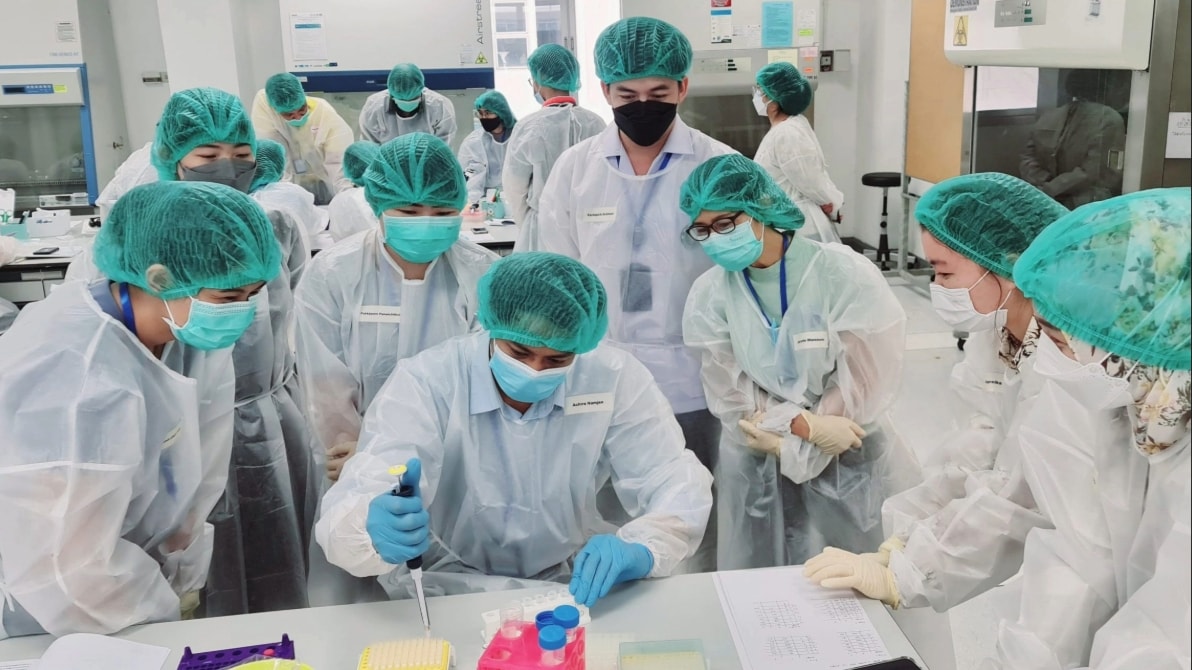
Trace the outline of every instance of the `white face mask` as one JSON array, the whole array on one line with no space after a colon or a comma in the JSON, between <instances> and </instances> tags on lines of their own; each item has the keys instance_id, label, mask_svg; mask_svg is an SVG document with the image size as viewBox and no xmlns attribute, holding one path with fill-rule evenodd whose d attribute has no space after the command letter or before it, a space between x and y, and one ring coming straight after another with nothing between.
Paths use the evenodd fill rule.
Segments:
<instances>
[{"instance_id":1,"label":"white face mask","mask_svg":"<svg viewBox=\"0 0 1192 670\"><path fill-rule=\"evenodd\" d=\"M1109 376L1101 362L1083 364L1066 356L1049 337L1043 336L1039 340L1034 358L1034 371L1043 378L1056 384L1089 411L1101 411L1125 407L1132 399L1129 392L1128 374L1121 378Z\"/></svg>"},{"instance_id":2,"label":"white face mask","mask_svg":"<svg viewBox=\"0 0 1192 670\"><path fill-rule=\"evenodd\" d=\"M1007 311L1003 308L1009 297L1009 293L998 308L987 314L979 313L971 300L971 290L991 274L988 270L973 285L966 289L952 289L943 287L935 283L930 284L932 306L944 322L958 331L969 333L973 333L991 330L997 327L997 322L1006 323Z\"/></svg>"},{"instance_id":3,"label":"white face mask","mask_svg":"<svg viewBox=\"0 0 1192 670\"><path fill-rule=\"evenodd\" d=\"M754 91L752 98L753 105L758 115L762 117L768 117L767 109L769 104L763 100L763 94L759 91Z\"/></svg>"}]
</instances>

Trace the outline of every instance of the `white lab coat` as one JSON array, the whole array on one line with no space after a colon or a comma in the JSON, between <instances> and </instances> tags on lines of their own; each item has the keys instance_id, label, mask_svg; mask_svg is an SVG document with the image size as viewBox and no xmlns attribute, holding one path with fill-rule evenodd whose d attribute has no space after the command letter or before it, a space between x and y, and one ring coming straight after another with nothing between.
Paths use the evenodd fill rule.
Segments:
<instances>
[{"instance_id":1,"label":"white lab coat","mask_svg":"<svg viewBox=\"0 0 1192 670\"><path fill-rule=\"evenodd\" d=\"M695 168L714 156L732 153L732 149L677 120L655 168L666 162L666 167L643 176L628 175L612 164L609 157L623 151L616 125L564 152L551 173L542 196L539 217L541 249L581 260L599 276L608 293L608 342L630 352L649 369L677 415L707 408L699 373L699 356L684 346L682 329L683 309L693 282L713 265L708 256L683 232L692 223L678 206L680 187ZM627 296L623 291L634 286L647 293Z\"/></svg>"},{"instance_id":2,"label":"white lab coat","mask_svg":"<svg viewBox=\"0 0 1192 670\"><path fill-rule=\"evenodd\" d=\"M805 224L798 232L799 236L823 242L840 242L840 236L834 225L822 211L819 205L832 204L834 217L843 205L843 194L834 184L829 174L824 156L814 131L804 116L796 114L775 126L763 137L755 156L755 161L767 171L780 187L799 207L805 218Z\"/></svg>"},{"instance_id":3,"label":"white lab coat","mask_svg":"<svg viewBox=\"0 0 1192 670\"><path fill-rule=\"evenodd\" d=\"M458 159L467 180L468 203L479 203L488 189L502 189L502 171L509 140L498 142L492 134L481 128L473 131L463 141L458 152Z\"/></svg>"},{"instance_id":4,"label":"white lab coat","mask_svg":"<svg viewBox=\"0 0 1192 670\"><path fill-rule=\"evenodd\" d=\"M364 189L358 187L341 192L335 196L328 207L330 221L328 230L333 240L338 242L358 233L373 229L380 225L380 219L372 210L365 197Z\"/></svg>"},{"instance_id":5,"label":"white lab coat","mask_svg":"<svg viewBox=\"0 0 1192 670\"><path fill-rule=\"evenodd\" d=\"M352 188L351 182L344 176L342 167L344 151L354 138L350 127L327 100L315 97L307 96L309 120L301 127L290 126L269 104L265 91L261 89L255 96L251 112L253 125L258 139L271 139L283 145L286 151L286 162L283 181L296 184L312 194L316 205L327 205L336 193Z\"/></svg>"},{"instance_id":6,"label":"white lab coat","mask_svg":"<svg viewBox=\"0 0 1192 670\"><path fill-rule=\"evenodd\" d=\"M502 184L507 216L518 223L519 235L514 247L515 252L540 250L538 226L540 199L553 167L563 152L585 139L599 134L606 126L605 121L595 113L580 107L568 104L547 106L520 120L508 142L502 178Z\"/></svg>"},{"instance_id":7,"label":"white lab coat","mask_svg":"<svg viewBox=\"0 0 1192 670\"><path fill-rule=\"evenodd\" d=\"M311 240L328 228L329 214L327 210L315 206L315 198L309 191L293 183L285 182L277 182L260 187L250 194L266 211L277 210L285 212L290 218L297 222L307 249L311 248Z\"/></svg>"},{"instance_id":8,"label":"white lab coat","mask_svg":"<svg viewBox=\"0 0 1192 670\"><path fill-rule=\"evenodd\" d=\"M371 230L354 236L320 253L311 261L295 297L298 325L299 366L305 388L318 391L307 394L308 415L315 437L316 460L321 459L323 451L340 442L357 441L365 411L389 377L398 361L476 328L477 282L499 256L470 241L460 240L430 265L425 280L407 281L395 261L386 252L379 224Z\"/></svg>"},{"instance_id":9,"label":"white lab coat","mask_svg":"<svg viewBox=\"0 0 1192 670\"><path fill-rule=\"evenodd\" d=\"M899 389L905 344L905 313L874 265L842 245L826 245L795 237L786 253L789 303L774 342L742 274L716 267L700 277L692 288L683 321L684 342L702 357L702 380L710 411L722 421L718 479L718 569L735 569L800 564L829 545L862 552L881 542L881 504L886 497L919 483L919 464L894 432L886 415ZM815 413L847 416L868 430L861 446L835 458L793 435L784 437L780 460L750 450L737 422L783 403L794 403ZM755 281L759 294L768 289ZM768 288L778 293L778 281Z\"/></svg>"},{"instance_id":10,"label":"white lab coat","mask_svg":"<svg viewBox=\"0 0 1192 670\"><path fill-rule=\"evenodd\" d=\"M129 156L117 169L113 177L99 194L96 203L101 220L105 220L117 200L124 194L136 186L159 181L159 176L157 170L151 163L151 153L153 141L132 152Z\"/></svg>"},{"instance_id":11,"label":"white lab coat","mask_svg":"<svg viewBox=\"0 0 1192 670\"><path fill-rule=\"evenodd\" d=\"M624 541L645 544L655 559L649 577L666 576L699 545L712 503L710 474L683 445L681 430L646 369L624 352L605 346L577 357L565 383L553 396L532 406L523 417L502 402L489 367L489 336L483 332L452 340L401 362L368 411L359 450L325 498L315 535L332 562L358 576L387 575L382 581L391 595L409 593L406 567L386 564L375 551L364 526L370 501L393 487L395 481L386 470L416 456L422 460L421 495L430 517L431 549L423 556L427 593L436 594L513 588L530 580L567 581L572 559L592 535L614 532ZM602 519L596 507L597 492L610 482L631 521L617 529Z\"/></svg>"},{"instance_id":12,"label":"white lab coat","mask_svg":"<svg viewBox=\"0 0 1192 670\"><path fill-rule=\"evenodd\" d=\"M4 299L0 299L0 335L7 331L15 320L19 312L18 308L12 303Z\"/></svg>"},{"instance_id":13,"label":"white lab coat","mask_svg":"<svg viewBox=\"0 0 1192 670\"><path fill-rule=\"evenodd\" d=\"M122 323L105 314L90 294L88 283L71 281L25 312L0 345L0 405L0 437L0 602L10 599L15 608L0 607L0 637L46 632L56 635L79 632L110 634L139 623L179 619L179 595L203 587L212 553L212 527L204 521L224 490L232 447L233 376L230 349L205 353L173 342L158 361Z\"/></svg>"},{"instance_id":14,"label":"white lab coat","mask_svg":"<svg viewBox=\"0 0 1192 670\"><path fill-rule=\"evenodd\" d=\"M423 107L412 118L402 118L397 116L393 102L387 90L378 92L369 96L364 103L359 118L359 126L361 139L381 144L399 136L415 132L422 132L435 135L450 145L457 128L453 103L449 98L429 89L423 89Z\"/></svg>"}]
</instances>

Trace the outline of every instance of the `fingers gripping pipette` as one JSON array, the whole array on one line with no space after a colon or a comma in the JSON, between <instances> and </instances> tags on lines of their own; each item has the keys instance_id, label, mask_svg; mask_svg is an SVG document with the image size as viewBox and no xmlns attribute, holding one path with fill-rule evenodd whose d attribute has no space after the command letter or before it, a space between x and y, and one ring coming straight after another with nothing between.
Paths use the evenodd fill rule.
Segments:
<instances>
[{"instance_id":1,"label":"fingers gripping pipette","mask_svg":"<svg viewBox=\"0 0 1192 670\"><path fill-rule=\"evenodd\" d=\"M425 631L426 637L430 638L430 621L423 584L422 557L418 556L405 562L410 572L415 588L418 603ZM392 495L409 498L415 495L415 485L402 481L407 470L406 466L401 465L389 468L389 474L399 477L398 485L392 490Z\"/></svg>"}]
</instances>

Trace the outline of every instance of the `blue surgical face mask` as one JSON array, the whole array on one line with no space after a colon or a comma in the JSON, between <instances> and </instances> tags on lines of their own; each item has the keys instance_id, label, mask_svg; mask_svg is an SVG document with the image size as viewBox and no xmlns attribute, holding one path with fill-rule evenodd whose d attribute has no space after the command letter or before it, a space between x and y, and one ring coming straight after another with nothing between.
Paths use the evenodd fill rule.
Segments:
<instances>
[{"instance_id":1,"label":"blue surgical face mask","mask_svg":"<svg viewBox=\"0 0 1192 670\"><path fill-rule=\"evenodd\" d=\"M710 258L717 264L732 272L743 270L757 261L763 253L763 242L756 237L753 231L753 220L750 218L737 225L733 231L725 234L714 233L706 240L701 243L703 249Z\"/></svg>"},{"instance_id":2,"label":"blue surgical face mask","mask_svg":"<svg viewBox=\"0 0 1192 670\"><path fill-rule=\"evenodd\" d=\"M533 93L536 101L539 105L545 104L545 99L536 88Z\"/></svg>"},{"instance_id":3,"label":"blue surgical face mask","mask_svg":"<svg viewBox=\"0 0 1192 670\"><path fill-rule=\"evenodd\" d=\"M257 296L252 296L247 301L217 304L204 302L191 297L190 313L185 325L179 326L175 321L167 301L166 305L169 319L163 319L170 327L176 339L187 346L206 351L221 349L234 345L253 323L256 314Z\"/></svg>"},{"instance_id":4,"label":"blue surgical face mask","mask_svg":"<svg viewBox=\"0 0 1192 670\"><path fill-rule=\"evenodd\" d=\"M411 100L394 100L396 107L407 114L415 112L419 109L422 104L422 98L421 97Z\"/></svg>"},{"instance_id":5,"label":"blue surgical face mask","mask_svg":"<svg viewBox=\"0 0 1192 670\"><path fill-rule=\"evenodd\" d=\"M494 343L493 354L490 359L490 368L501 390L509 397L518 402L535 403L545 399L554 393L565 381L571 366L541 370L535 370L510 356Z\"/></svg>"},{"instance_id":6,"label":"blue surgical face mask","mask_svg":"<svg viewBox=\"0 0 1192 670\"><path fill-rule=\"evenodd\" d=\"M415 263L429 263L445 252L458 240L462 223L462 216L452 216L434 217L430 216L410 217L403 217L384 215L383 219L386 245L408 261Z\"/></svg>"},{"instance_id":7,"label":"blue surgical face mask","mask_svg":"<svg viewBox=\"0 0 1192 670\"><path fill-rule=\"evenodd\" d=\"M305 125L309 120L311 115L309 109L301 118L297 119L287 119L287 124L293 127L301 127Z\"/></svg>"}]
</instances>

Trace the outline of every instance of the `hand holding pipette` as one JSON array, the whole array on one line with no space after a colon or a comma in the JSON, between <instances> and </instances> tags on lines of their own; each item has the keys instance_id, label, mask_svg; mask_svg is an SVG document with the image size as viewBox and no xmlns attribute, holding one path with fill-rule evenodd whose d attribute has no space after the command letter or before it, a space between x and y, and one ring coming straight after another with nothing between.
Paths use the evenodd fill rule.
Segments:
<instances>
[{"instance_id":1,"label":"hand holding pipette","mask_svg":"<svg viewBox=\"0 0 1192 670\"><path fill-rule=\"evenodd\" d=\"M370 504L366 522L366 528L375 549L383 560L392 564L406 563L413 579L425 628L428 635L430 627L422 580L422 556L429 548L429 516L423 507L419 487L421 468L420 460L414 457L404 466L396 466L388 471L390 475L398 477L398 483L391 491L374 498Z\"/></svg>"}]
</instances>

